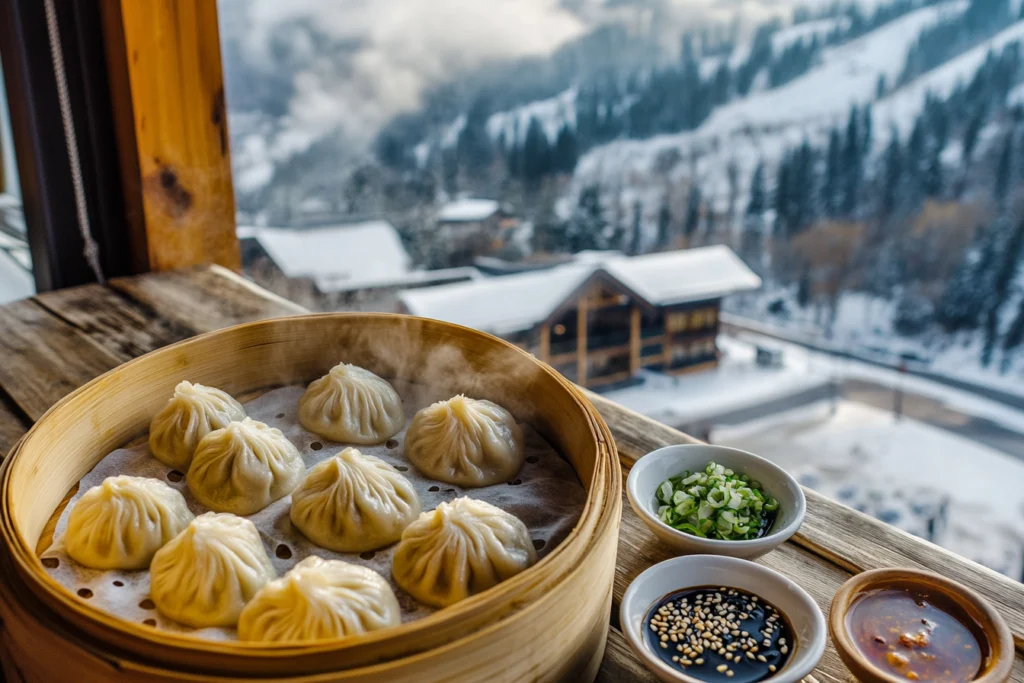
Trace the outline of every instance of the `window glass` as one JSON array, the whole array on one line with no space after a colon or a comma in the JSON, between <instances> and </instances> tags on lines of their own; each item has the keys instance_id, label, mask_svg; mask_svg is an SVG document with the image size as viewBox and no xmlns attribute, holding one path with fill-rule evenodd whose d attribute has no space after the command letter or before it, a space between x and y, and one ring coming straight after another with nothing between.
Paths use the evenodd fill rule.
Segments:
<instances>
[{"instance_id":1,"label":"window glass","mask_svg":"<svg viewBox=\"0 0 1024 683\"><path fill-rule=\"evenodd\" d=\"M633 373L632 387L603 386L606 396L679 428L699 413L715 442L747 449L777 461L810 487L1019 579L1024 577L1024 225L1024 20L1020 1L852 0L848 2L631 0L218 0L239 230L248 276L313 308L409 312L512 335L539 354L540 324L550 320L549 354L556 367L573 380L578 367ZM588 343L579 345L576 310L595 277L642 308L641 368L576 355L633 345L630 314L591 306Z\"/></svg>"},{"instance_id":2,"label":"window glass","mask_svg":"<svg viewBox=\"0 0 1024 683\"><path fill-rule=\"evenodd\" d=\"M27 243L26 228L21 203L21 198L2 69L0 63L0 305L30 296L35 292L31 259Z\"/></svg>"}]
</instances>

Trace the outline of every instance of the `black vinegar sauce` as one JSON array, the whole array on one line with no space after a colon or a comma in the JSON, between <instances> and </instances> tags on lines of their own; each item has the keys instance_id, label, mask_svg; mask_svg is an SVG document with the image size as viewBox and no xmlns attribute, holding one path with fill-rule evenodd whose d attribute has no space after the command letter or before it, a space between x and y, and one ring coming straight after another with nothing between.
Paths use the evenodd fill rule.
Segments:
<instances>
[{"instance_id":1,"label":"black vinegar sauce","mask_svg":"<svg viewBox=\"0 0 1024 683\"><path fill-rule=\"evenodd\" d=\"M707 586L674 592L655 603L644 620L644 633L648 645L669 667L710 683L753 683L767 679L783 669L793 652L796 644L792 629L780 611L757 596L734 588ZM696 616L698 606L705 616L702 620Z\"/></svg>"}]
</instances>

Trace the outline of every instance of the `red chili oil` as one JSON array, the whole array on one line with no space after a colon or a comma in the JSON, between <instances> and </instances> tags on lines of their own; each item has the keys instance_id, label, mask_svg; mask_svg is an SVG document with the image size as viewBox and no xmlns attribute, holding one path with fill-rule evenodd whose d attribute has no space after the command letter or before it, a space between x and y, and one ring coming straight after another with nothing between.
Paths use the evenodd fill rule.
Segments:
<instances>
[{"instance_id":1,"label":"red chili oil","mask_svg":"<svg viewBox=\"0 0 1024 683\"><path fill-rule=\"evenodd\" d=\"M644 622L645 639L651 651L657 654L666 665L687 675L711 683L755 683L771 677L784 668L797 645L793 631L783 614L773 606L755 595L735 588L706 586L674 592L655 603L649 611ZM705 617L698 617L698 607Z\"/></svg>"},{"instance_id":2,"label":"red chili oil","mask_svg":"<svg viewBox=\"0 0 1024 683\"><path fill-rule=\"evenodd\" d=\"M934 594L909 587L893 587L865 593L852 604L845 618L847 630L860 652L875 666L886 673L913 681L967 682L976 678L990 655L980 626L972 622L963 611L939 594Z\"/></svg>"}]
</instances>

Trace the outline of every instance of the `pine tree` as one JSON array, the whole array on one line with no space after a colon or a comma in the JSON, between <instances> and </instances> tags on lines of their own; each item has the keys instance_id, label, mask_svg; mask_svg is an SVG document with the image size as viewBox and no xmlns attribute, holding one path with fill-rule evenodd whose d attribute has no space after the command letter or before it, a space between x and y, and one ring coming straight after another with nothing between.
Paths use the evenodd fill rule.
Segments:
<instances>
[{"instance_id":1,"label":"pine tree","mask_svg":"<svg viewBox=\"0 0 1024 683\"><path fill-rule=\"evenodd\" d=\"M641 253L642 245L642 204L640 200L636 200L633 205L633 216L631 236L631 241L629 251L629 255L637 255Z\"/></svg>"},{"instance_id":2,"label":"pine tree","mask_svg":"<svg viewBox=\"0 0 1024 683\"><path fill-rule=\"evenodd\" d=\"M872 105L868 102L862 111L862 117L860 141L860 155L862 162L870 157L873 140L873 118Z\"/></svg>"},{"instance_id":3,"label":"pine tree","mask_svg":"<svg viewBox=\"0 0 1024 683\"><path fill-rule=\"evenodd\" d=\"M792 231L792 222L789 212L789 203L788 199L789 187L789 164L788 155L783 155L776 176L776 185L773 200L773 204L776 214L774 234L788 239Z\"/></svg>"},{"instance_id":4,"label":"pine tree","mask_svg":"<svg viewBox=\"0 0 1024 683\"><path fill-rule=\"evenodd\" d=\"M810 269L805 266L803 270L798 284L797 297L798 304L803 308L807 308L811 301L811 286Z\"/></svg>"},{"instance_id":5,"label":"pine tree","mask_svg":"<svg viewBox=\"0 0 1024 683\"><path fill-rule=\"evenodd\" d=\"M994 237L1002 243L993 280L992 295L989 299L986 315L985 340L982 357L982 364L986 367L990 362L998 334L999 313L1008 295L1010 287L1016 276L1021 251L1024 246L1024 218L1006 236L1008 219L1004 218L999 221L1003 229Z\"/></svg>"},{"instance_id":6,"label":"pine tree","mask_svg":"<svg viewBox=\"0 0 1024 683\"><path fill-rule=\"evenodd\" d=\"M750 197L746 211L742 242L742 251L746 259L751 262L760 262L763 256L764 214L767 208L767 194L765 188L763 163L758 164L754 171L751 182Z\"/></svg>"},{"instance_id":7,"label":"pine tree","mask_svg":"<svg viewBox=\"0 0 1024 683\"><path fill-rule=\"evenodd\" d=\"M664 196L660 205L657 222L658 226L656 249L662 249L670 244L671 237L670 233L671 229L672 215L667 196Z\"/></svg>"},{"instance_id":8,"label":"pine tree","mask_svg":"<svg viewBox=\"0 0 1024 683\"><path fill-rule=\"evenodd\" d=\"M973 153L985 118L985 111L983 106L978 106L968 121L963 134L962 144L963 152L963 175L960 190L962 192L966 182L973 157Z\"/></svg>"},{"instance_id":9,"label":"pine tree","mask_svg":"<svg viewBox=\"0 0 1024 683\"><path fill-rule=\"evenodd\" d=\"M551 152L549 140L540 123L536 117L531 117L527 130L522 150L522 172L525 182L532 187L538 186L541 180L551 169Z\"/></svg>"},{"instance_id":10,"label":"pine tree","mask_svg":"<svg viewBox=\"0 0 1024 683\"><path fill-rule=\"evenodd\" d=\"M1018 312L1004 338L1002 346L1004 353L1001 366L1001 372L1004 373L1009 369L1010 361L1010 355L1020 344L1024 339L1024 299L1022 299L1019 306Z\"/></svg>"},{"instance_id":11,"label":"pine tree","mask_svg":"<svg viewBox=\"0 0 1024 683\"><path fill-rule=\"evenodd\" d=\"M992 274L997 262L995 244L989 231L979 229L974 238L972 245L965 253L960 263L947 283L937 303L935 313L936 321L949 333L976 328L988 306L992 296Z\"/></svg>"},{"instance_id":12,"label":"pine tree","mask_svg":"<svg viewBox=\"0 0 1024 683\"><path fill-rule=\"evenodd\" d=\"M486 170L493 160L493 150L490 137L486 129L486 124L489 114L489 107L483 99L477 99L471 105L466 116L466 122L459 134L456 145L459 166L467 171L470 177L477 177Z\"/></svg>"},{"instance_id":13,"label":"pine tree","mask_svg":"<svg viewBox=\"0 0 1024 683\"><path fill-rule=\"evenodd\" d=\"M839 216L842 203L842 194L841 181L843 174L840 134L838 128L833 127L830 133L826 157L825 175L820 204L825 215L832 217Z\"/></svg>"},{"instance_id":14,"label":"pine tree","mask_svg":"<svg viewBox=\"0 0 1024 683\"><path fill-rule=\"evenodd\" d=\"M561 128L557 137L553 153L552 167L554 171L568 174L573 172L577 162L577 144L576 135L568 125L564 124Z\"/></svg>"},{"instance_id":15,"label":"pine tree","mask_svg":"<svg viewBox=\"0 0 1024 683\"><path fill-rule=\"evenodd\" d=\"M863 174L860 134L860 119L857 105L853 105L849 116L843 153L843 178L844 182L843 195L843 213L848 216L853 216L857 206L860 185Z\"/></svg>"},{"instance_id":16,"label":"pine tree","mask_svg":"<svg viewBox=\"0 0 1024 683\"><path fill-rule=\"evenodd\" d=\"M564 243L562 247L567 251L574 253L585 250L600 249L605 246L605 235L608 224L605 218L601 198L600 186L595 184L581 189L576 208L567 223Z\"/></svg>"},{"instance_id":17,"label":"pine tree","mask_svg":"<svg viewBox=\"0 0 1024 683\"><path fill-rule=\"evenodd\" d=\"M994 199L1001 210L1005 210L1007 198L1013 174L1013 161L1014 139L1013 131L1011 130L1006 134L1000 155L995 177L994 190Z\"/></svg>"},{"instance_id":18,"label":"pine tree","mask_svg":"<svg viewBox=\"0 0 1024 683\"><path fill-rule=\"evenodd\" d=\"M895 214L899 208L901 201L901 190L903 186L904 164L903 152L900 142L898 132L894 126L891 135L890 142L885 152L884 163L881 211L883 220Z\"/></svg>"},{"instance_id":19,"label":"pine tree","mask_svg":"<svg viewBox=\"0 0 1024 683\"><path fill-rule=\"evenodd\" d=\"M692 185L688 196L686 214L684 226L684 233L689 244L697 230L700 220L700 211L702 198L700 188L696 184Z\"/></svg>"}]
</instances>

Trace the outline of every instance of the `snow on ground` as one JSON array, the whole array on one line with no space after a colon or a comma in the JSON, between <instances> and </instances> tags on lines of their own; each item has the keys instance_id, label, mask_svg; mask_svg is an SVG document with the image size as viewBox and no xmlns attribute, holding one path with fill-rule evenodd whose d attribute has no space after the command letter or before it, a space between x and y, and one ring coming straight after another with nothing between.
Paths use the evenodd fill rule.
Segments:
<instances>
[{"instance_id":1,"label":"snow on ground","mask_svg":"<svg viewBox=\"0 0 1024 683\"><path fill-rule=\"evenodd\" d=\"M989 39L933 70L928 72L879 101L873 107L873 124L876 130L888 129L890 124L898 126L902 134L909 134L915 117L920 110L928 92L944 98L949 96L958 83L966 85L984 62L990 51L999 52L1008 45L1024 38L1024 21L1018 21ZM876 139L876 149L888 144L888 139ZM1019 87L1010 96L1011 102Z\"/></svg>"},{"instance_id":2,"label":"snow on ground","mask_svg":"<svg viewBox=\"0 0 1024 683\"><path fill-rule=\"evenodd\" d=\"M720 335L717 342L723 356L717 369L676 377L650 372L643 372L644 384L604 393L607 398L658 421L676 426L698 422L726 413L779 399L827 383L827 376L809 369L804 359L794 357L792 362L780 368L763 368L754 363L755 347Z\"/></svg>"},{"instance_id":3,"label":"snow on ground","mask_svg":"<svg viewBox=\"0 0 1024 683\"><path fill-rule=\"evenodd\" d=\"M824 50L820 62L805 73L779 88L761 90L717 108L695 131L657 136L646 140L619 140L593 149L580 159L573 180L574 191L596 182L609 187L627 177L633 186L650 188L650 201L657 205L661 193L656 163L672 150L680 152L684 159L669 173L672 181L699 178L702 191L718 211L724 210L730 190L728 172L731 164L739 170L738 206L745 206L753 169L762 161L772 169L784 152L806 140L815 145L824 145L832 125L844 125L851 106L873 101L879 76L884 74L889 82L895 82L904 65L906 54L922 29L944 18L964 11L967 0L957 0L914 10L851 42ZM910 96L886 115L899 115L912 122L923 100ZM960 72L952 69L945 77L956 78ZM800 24L780 32L796 30ZM975 49L986 49L987 41Z\"/></svg>"},{"instance_id":4,"label":"snow on ground","mask_svg":"<svg viewBox=\"0 0 1024 683\"><path fill-rule=\"evenodd\" d=\"M982 397L974 393L949 386L923 378L852 359L838 358L825 353L813 351L794 343L790 343L752 333L744 333L739 336L740 341L751 344L761 344L782 350L787 362L795 367L803 366L836 379L858 379L920 395L941 402L952 410L972 416L989 420L1009 429L1024 433L1024 412L999 402Z\"/></svg>"},{"instance_id":5,"label":"snow on ground","mask_svg":"<svg viewBox=\"0 0 1024 683\"><path fill-rule=\"evenodd\" d=\"M562 126L567 123L574 128L576 117L576 106L577 88L570 88L555 96L544 100L535 101L508 111L499 112L490 116L486 125L489 135L496 140L503 131L507 141L514 140L517 129L520 142L524 140L531 118L537 119L551 142L555 141Z\"/></svg>"},{"instance_id":6,"label":"snow on ground","mask_svg":"<svg viewBox=\"0 0 1024 683\"><path fill-rule=\"evenodd\" d=\"M772 35L772 45L773 51L776 55L798 41L809 40L816 36L822 42L838 25L845 29L850 23L849 17L839 17L827 18L808 21L792 25L778 31Z\"/></svg>"},{"instance_id":7,"label":"snow on ground","mask_svg":"<svg viewBox=\"0 0 1024 683\"><path fill-rule=\"evenodd\" d=\"M813 308L800 309L788 291L768 288L760 292L729 299L729 307L735 322L749 329L867 358L895 366L901 362L900 353L911 353L923 361L913 365L915 369L1024 397L1024 357L1019 353L1009 359L1011 364L1004 368L1002 352L997 350L989 367L980 366L983 342L979 334L963 334L955 337L945 336L934 339L902 337L891 328L894 303L859 293L846 293L841 296L830 333L826 335L827 316ZM1005 423L1009 419L998 403L978 399L968 392L961 392L957 399L955 390L920 379L933 389L937 387L962 405L966 401L980 402L981 408L969 411ZM768 302L775 299L786 300L789 313L784 317L768 315L765 310ZM890 386L896 373L862 363L864 373L873 372L876 378L889 377ZM1010 314L1017 310L1017 304L1003 306ZM908 388L916 381L908 377Z\"/></svg>"},{"instance_id":8,"label":"snow on ground","mask_svg":"<svg viewBox=\"0 0 1024 683\"><path fill-rule=\"evenodd\" d=\"M897 421L890 413L862 404L840 401L834 414L829 403L821 403L733 427L715 429L712 441L752 451L769 458L824 494L851 504L919 535L930 536L942 546L1019 579L1024 567L1024 487L1024 462L937 428L904 418ZM930 517L932 529L922 520Z\"/></svg>"}]
</instances>

